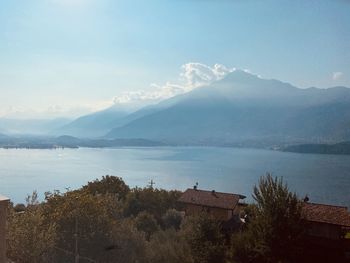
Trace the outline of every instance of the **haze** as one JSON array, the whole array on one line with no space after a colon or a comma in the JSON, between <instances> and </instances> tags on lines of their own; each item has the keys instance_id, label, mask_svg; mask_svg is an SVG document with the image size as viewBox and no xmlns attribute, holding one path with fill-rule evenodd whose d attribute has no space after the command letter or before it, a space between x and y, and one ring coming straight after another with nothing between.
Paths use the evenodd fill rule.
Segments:
<instances>
[{"instance_id":1,"label":"haze","mask_svg":"<svg viewBox=\"0 0 350 263\"><path fill-rule=\"evenodd\" d=\"M8 118L46 118L67 117L72 118L109 107L115 103L137 107L156 102L195 88L199 85L211 81L234 68L246 69L265 78L273 78L289 82L296 86L303 88L314 86L321 88L336 86L350 86L350 39L348 33L350 29L350 4L346 1L159 1L64 0L36 0L32 1L0 1L0 77L1 81L0 116Z\"/></svg>"}]
</instances>

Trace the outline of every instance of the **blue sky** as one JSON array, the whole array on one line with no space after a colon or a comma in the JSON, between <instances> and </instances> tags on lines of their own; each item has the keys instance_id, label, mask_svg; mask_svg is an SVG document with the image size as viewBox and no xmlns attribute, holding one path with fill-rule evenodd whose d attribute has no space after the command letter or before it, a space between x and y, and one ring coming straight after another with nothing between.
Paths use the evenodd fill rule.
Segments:
<instances>
[{"instance_id":1,"label":"blue sky","mask_svg":"<svg viewBox=\"0 0 350 263\"><path fill-rule=\"evenodd\" d=\"M213 68L216 63L232 68L247 69L266 78L276 78L303 88L314 86L322 88L340 85L350 86L350 2L345 0L319 1L283 1L223 0L219 1L199 0L120 1L116 0L5 0L0 2L0 116L17 117L45 117L77 115L109 106L113 103L113 98L119 98L129 94L154 94L165 86L183 85L187 62L198 62Z\"/></svg>"}]
</instances>

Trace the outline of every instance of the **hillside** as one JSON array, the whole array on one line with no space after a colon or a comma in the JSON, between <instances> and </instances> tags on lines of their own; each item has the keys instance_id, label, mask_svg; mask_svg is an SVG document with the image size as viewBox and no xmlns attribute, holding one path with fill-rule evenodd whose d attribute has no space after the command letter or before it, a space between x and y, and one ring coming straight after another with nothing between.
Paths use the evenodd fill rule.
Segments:
<instances>
[{"instance_id":1,"label":"hillside","mask_svg":"<svg viewBox=\"0 0 350 263\"><path fill-rule=\"evenodd\" d=\"M324 89L311 88L307 89L300 89L289 84L276 80L262 79L254 75L241 71L234 71L221 80L208 86L196 89L186 94L175 97L161 103L162 107L148 114L141 115L142 109L138 112L142 117L135 119L123 126L115 128L106 135L110 138L138 138L155 139L167 142L181 144L199 144L209 145L247 143L257 144L263 142L267 144L284 143L331 142L338 142L350 139L350 89L343 87Z\"/></svg>"},{"instance_id":2,"label":"hillside","mask_svg":"<svg viewBox=\"0 0 350 263\"><path fill-rule=\"evenodd\" d=\"M335 154L346 155L350 155L350 142L341 142L343 143L331 144L308 144L294 145L283 148L282 150L287 152L304 153L325 154Z\"/></svg>"}]
</instances>

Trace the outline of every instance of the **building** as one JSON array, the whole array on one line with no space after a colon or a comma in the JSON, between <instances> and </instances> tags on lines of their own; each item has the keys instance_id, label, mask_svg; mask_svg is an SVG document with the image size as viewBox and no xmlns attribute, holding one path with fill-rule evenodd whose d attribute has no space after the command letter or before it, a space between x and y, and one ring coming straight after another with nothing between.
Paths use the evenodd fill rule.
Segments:
<instances>
[{"instance_id":1,"label":"building","mask_svg":"<svg viewBox=\"0 0 350 263\"><path fill-rule=\"evenodd\" d=\"M339 256L338 262L342 262L343 258L349 257L350 247L350 239L345 238L346 234L350 232L350 214L347 209L347 207L312 203L305 202L303 206L302 213L306 223L308 232L307 233L310 250L310 253L313 253L312 257L314 258L317 256L322 257L323 260L331 260L335 262L334 254Z\"/></svg>"},{"instance_id":2,"label":"building","mask_svg":"<svg viewBox=\"0 0 350 263\"><path fill-rule=\"evenodd\" d=\"M310 203L306 202L303 207L303 216L306 220L308 225L308 233L310 236L328 239L334 240L338 240L343 238L346 231L349 230L350 232L350 214L347 209L347 207L322 204Z\"/></svg>"},{"instance_id":3,"label":"building","mask_svg":"<svg viewBox=\"0 0 350 263\"><path fill-rule=\"evenodd\" d=\"M192 189L187 189L182 195L179 199L178 202L182 204L186 215L194 215L199 214L204 211L212 215L219 220L228 221L233 218L239 216L240 209L242 205L239 201L247 197L238 194L224 193L213 191L200 190L195 187Z\"/></svg>"},{"instance_id":4,"label":"building","mask_svg":"<svg viewBox=\"0 0 350 263\"><path fill-rule=\"evenodd\" d=\"M7 210L9 202L9 198L8 198L4 196L0 195L0 261L1 263L6 262L6 226L7 214Z\"/></svg>"}]
</instances>

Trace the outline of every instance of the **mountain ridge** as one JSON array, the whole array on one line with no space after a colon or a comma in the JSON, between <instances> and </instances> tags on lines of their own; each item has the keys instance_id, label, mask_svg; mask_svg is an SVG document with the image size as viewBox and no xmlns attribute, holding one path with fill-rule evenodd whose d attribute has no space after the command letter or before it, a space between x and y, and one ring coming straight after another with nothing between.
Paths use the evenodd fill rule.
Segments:
<instances>
[{"instance_id":1,"label":"mountain ridge","mask_svg":"<svg viewBox=\"0 0 350 263\"><path fill-rule=\"evenodd\" d=\"M346 121L350 120L350 106L345 105L350 101L350 89L343 87L324 89L300 89L290 84L276 80L266 80L245 72L233 72L224 78L207 86L201 87L182 95L181 99L170 106L132 121L123 126L113 129L107 134L107 138L130 138L134 137L152 139L158 139L173 143L202 143L206 141L214 141L232 143L249 140L262 140L275 138L276 143L295 141L295 142L334 141L346 139L350 136L350 122L341 128L343 120L336 117L335 112L343 116ZM333 128L345 131L335 135L327 127L327 123L331 123ZM307 131L302 134L302 125ZM312 128L312 123L316 125L317 129Z\"/></svg>"}]
</instances>

